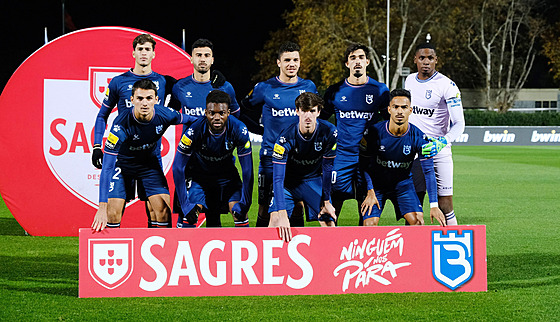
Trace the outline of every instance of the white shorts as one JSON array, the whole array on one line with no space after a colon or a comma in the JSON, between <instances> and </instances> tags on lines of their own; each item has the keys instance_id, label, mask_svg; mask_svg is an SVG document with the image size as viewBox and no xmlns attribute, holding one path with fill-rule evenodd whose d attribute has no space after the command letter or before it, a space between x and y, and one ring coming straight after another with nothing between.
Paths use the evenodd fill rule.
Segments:
<instances>
[{"instance_id":1,"label":"white shorts","mask_svg":"<svg viewBox=\"0 0 560 322\"><path fill-rule=\"evenodd\" d=\"M434 167L438 190L438 196L453 196L453 164L451 148L450 146L447 146L443 149L433 158L434 162Z\"/></svg>"},{"instance_id":2,"label":"white shorts","mask_svg":"<svg viewBox=\"0 0 560 322\"><path fill-rule=\"evenodd\" d=\"M439 152L434 158L434 167L437 184L438 196L453 196L453 162L452 158L451 147L447 146ZM412 170L414 185L417 192L426 192L425 178L418 159L415 159Z\"/></svg>"}]
</instances>

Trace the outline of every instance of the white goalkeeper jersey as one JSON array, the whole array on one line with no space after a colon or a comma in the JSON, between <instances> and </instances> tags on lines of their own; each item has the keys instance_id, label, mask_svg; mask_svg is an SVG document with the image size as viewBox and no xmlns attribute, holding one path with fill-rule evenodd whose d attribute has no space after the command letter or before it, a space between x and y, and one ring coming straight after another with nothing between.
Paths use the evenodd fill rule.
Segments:
<instances>
[{"instance_id":1,"label":"white goalkeeper jersey","mask_svg":"<svg viewBox=\"0 0 560 322\"><path fill-rule=\"evenodd\" d=\"M406 79L405 84L405 88L411 92L413 112L409 117L409 121L416 126L426 134L433 137L445 136L449 144L463 133L465 124L460 92L456 84L447 77L436 71L428 80L420 80L417 73L410 74Z\"/></svg>"}]
</instances>

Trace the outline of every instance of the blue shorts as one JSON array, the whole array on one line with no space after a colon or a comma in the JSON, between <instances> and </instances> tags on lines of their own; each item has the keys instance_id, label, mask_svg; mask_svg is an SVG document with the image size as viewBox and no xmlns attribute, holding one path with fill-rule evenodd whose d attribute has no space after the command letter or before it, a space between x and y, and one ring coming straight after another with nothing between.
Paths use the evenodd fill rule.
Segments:
<instances>
[{"instance_id":1,"label":"blue shorts","mask_svg":"<svg viewBox=\"0 0 560 322\"><path fill-rule=\"evenodd\" d=\"M258 175L258 205L269 205L273 194L273 171L272 158L268 156L262 156L261 154L260 159Z\"/></svg>"},{"instance_id":2,"label":"blue shorts","mask_svg":"<svg viewBox=\"0 0 560 322\"><path fill-rule=\"evenodd\" d=\"M229 179L209 180L199 180L193 179L191 182L190 188L188 188L188 199L190 204L201 204L209 213L214 214L228 213L229 209L229 202L240 201L242 192L242 184L240 179L234 177Z\"/></svg>"},{"instance_id":3,"label":"blue shorts","mask_svg":"<svg viewBox=\"0 0 560 322\"><path fill-rule=\"evenodd\" d=\"M358 176L358 164L355 162L335 160L333 169L331 195L333 200L343 200L351 199L362 200L366 192L363 188L362 181Z\"/></svg>"},{"instance_id":4,"label":"blue shorts","mask_svg":"<svg viewBox=\"0 0 560 322\"><path fill-rule=\"evenodd\" d=\"M285 204L288 217L291 217L295 204L300 201L304 202L306 209L306 217L307 221L315 221L319 220L318 216L321 210L322 192L322 177L316 177L314 178L304 180L306 181L301 181L296 184L285 183L284 191L283 192L285 196ZM273 197L269 208L269 212L279 211ZM332 221L332 218L325 215L326 219L320 219L323 221Z\"/></svg>"},{"instance_id":5,"label":"blue shorts","mask_svg":"<svg viewBox=\"0 0 560 322\"><path fill-rule=\"evenodd\" d=\"M153 158L145 163L134 163L123 161L117 161L115 169L110 180L110 184L108 198L116 198L128 200L134 199L134 193L135 181L138 187L143 187L141 193L148 197L159 194L169 194L169 190L167 182L160 163L157 158Z\"/></svg>"},{"instance_id":6,"label":"blue shorts","mask_svg":"<svg viewBox=\"0 0 560 322\"><path fill-rule=\"evenodd\" d=\"M386 201L389 200L393 203L395 210L397 221L404 217L404 214L415 212L423 212L422 208L417 196L412 179L409 178L398 183L394 188L389 190L384 188L374 189L380 206L380 210L374 205L370 214L362 217L366 219L374 217L380 217Z\"/></svg>"}]
</instances>

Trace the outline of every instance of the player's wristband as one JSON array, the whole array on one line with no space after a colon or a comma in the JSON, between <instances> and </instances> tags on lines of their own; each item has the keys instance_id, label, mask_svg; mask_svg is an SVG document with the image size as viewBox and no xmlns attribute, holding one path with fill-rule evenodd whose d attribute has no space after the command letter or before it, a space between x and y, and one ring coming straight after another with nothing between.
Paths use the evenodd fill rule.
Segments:
<instances>
[{"instance_id":1,"label":"player's wristband","mask_svg":"<svg viewBox=\"0 0 560 322\"><path fill-rule=\"evenodd\" d=\"M430 202L430 208L434 208L439 207L439 206L438 202Z\"/></svg>"}]
</instances>

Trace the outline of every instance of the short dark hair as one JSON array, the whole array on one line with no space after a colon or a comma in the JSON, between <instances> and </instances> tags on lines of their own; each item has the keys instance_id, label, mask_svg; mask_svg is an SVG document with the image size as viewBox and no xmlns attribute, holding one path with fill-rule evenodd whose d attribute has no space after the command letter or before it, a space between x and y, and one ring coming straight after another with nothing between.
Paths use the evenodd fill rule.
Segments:
<instances>
[{"instance_id":1,"label":"short dark hair","mask_svg":"<svg viewBox=\"0 0 560 322\"><path fill-rule=\"evenodd\" d=\"M317 106L319 112L320 111L321 111L324 105L324 100L318 95L314 93L310 92L304 92L297 97L295 101L296 108L302 111L308 111L312 108L316 106Z\"/></svg>"},{"instance_id":2,"label":"short dark hair","mask_svg":"<svg viewBox=\"0 0 560 322\"><path fill-rule=\"evenodd\" d=\"M366 58L368 57L370 52L369 48L365 45L360 43L351 43L347 48L345 52L345 61L347 61L350 54L360 49L362 49L364 52L366 56Z\"/></svg>"},{"instance_id":3,"label":"short dark hair","mask_svg":"<svg viewBox=\"0 0 560 322\"><path fill-rule=\"evenodd\" d=\"M436 49L434 45L430 43L422 43L418 45L417 44L415 51L415 53L422 49L432 49L436 54Z\"/></svg>"},{"instance_id":4,"label":"short dark hair","mask_svg":"<svg viewBox=\"0 0 560 322\"><path fill-rule=\"evenodd\" d=\"M400 88L399 88L392 90L390 93L390 100L391 102L393 98L398 97L407 97L411 102L411 92L406 89Z\"/></svg>"},{"instance_id":5,"label":"short dark hair","mask_svg":"<svg viewBox=\"0 0 560 322\"><path fill-rule=\"evenodd\" d=\"M154 91L157 97L157 87L155 84L155 83L148 79L142 79L137 81L133 84L132 91L132 95L133 97L137 89L151 90L155 90Z\"/></svg>"},{"instance_id":6,"label":"short dark hair","mask_svg":"<svg viewBox=\"0 0 560 322\"><path fill-rule=\"evenodd\" d=\"M230 96L226 93L220 90L213 90L207 95L206 100L206 105L207 107L209 103L224 103L228 105L228 108L231 104L231 100Z\"/></svg>"},{"instance_id":7,"label":"short dark hair","mask_svg":"<svg viewBox=\"0 0 560 322\"><path fill-rule=\"evenodd\" d=\"M278 59L280 59L283 53L288 52L299 52L301 48L300 47L299 45L293 42L289 41L287 41L280 45L278 52Z\"/></svg>"},{"instance_id":8,"label":"short dark hair","mask_svg":"<svg viewBox=\"0 0 560 322\"><path fill-rule=\"evenodd\" d=\"M197 48L209 47L213 52L213 44L210 40L202 38L197 40L192 44L191 51Z\"/></svg>"},{"instance_id":9,"label":"short dark hair","mask_svg":"<svg viewBox=\"0 0 560 322\"><path fill-rule=\"evenodd\" d=\"M139 44L141 45L148 42L152 44L152 49L155 50L156 42L151 35L147 34L142 34L135 37L135 39L133 41L133 50L135 50L137 45Z\"/></svg>"}]
</instances>

